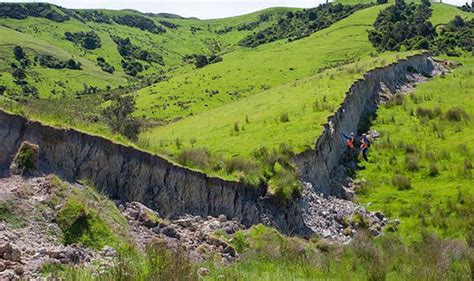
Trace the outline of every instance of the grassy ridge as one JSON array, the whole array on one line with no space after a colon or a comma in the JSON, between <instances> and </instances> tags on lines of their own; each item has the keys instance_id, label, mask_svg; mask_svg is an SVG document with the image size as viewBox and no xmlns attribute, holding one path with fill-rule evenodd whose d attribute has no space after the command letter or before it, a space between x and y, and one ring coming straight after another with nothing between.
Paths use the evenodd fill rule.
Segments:
<instances>
[{"instance_id":1,"label":"grassy ridge","mask_svg":"<svg viewBox=\"0 0 474 281\"><path fill-rule=\"evenodd\" d=\"M462 235L473 222L467 210L468 206L472 204L474 196L472 172L472 158L474 151L474 129L472 125L474 113L474 106L471 101L474 93L474 84L471 78L474 71L474 58L469 55L459 59L464 65L455 69L449 74L418 86L416 90L397 105L380 109L373 127L379 131L382 137L371 149L371 162L362 164L363 170L359 171L357 178L367 180L359 192L360 201L366 203L371 202L371 209L380 209L389 216L400 218L402 223L400 227L401 234L409 239L419 238L421 228L444 236L455 237ZM406 186L393 179L398 175L405 178L411 183Z\"/></svg>"}]
</instances>

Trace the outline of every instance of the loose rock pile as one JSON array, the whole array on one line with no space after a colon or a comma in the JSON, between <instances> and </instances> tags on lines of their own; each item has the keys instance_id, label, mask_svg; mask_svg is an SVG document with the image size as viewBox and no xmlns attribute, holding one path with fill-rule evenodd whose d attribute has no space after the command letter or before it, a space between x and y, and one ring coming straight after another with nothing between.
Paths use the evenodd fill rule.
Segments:
<instances>
[{"instance_id":1,"label":"loose rock pile","mask_svg":"<svg viewBox=\"0 0 474 281\"><path fill-rule=\"evenodd\" d=\"M61 231L54 221L54 210L47 208L42 208L42 212L38 212L38 204L47 199L52 185L49 177L30 178L26 179L19 176L12 176L8 178L0 179L0 198L2 202L11 201L17 211L25 214L22 218L25 222L14 227L7 223L0 222L0 280L13 280L23 278L30 280L40 279L42 266L46 264L56 264L71 265L80 267L98 264L98 269L110 266L117 254L113 249L106 247L102 251L96 252L81 245L62 245L60 238Z\"/></svg>"},{"instance_id":2,"label":"loose rock pile","mask_svg":"<svg viewBox=\"0 0 474 281\"><path fill-rule=\"evenodd\" d=\"M316 192L310 183L303 182L303 194L302 205L304 212L304 220L306 225L320 237L331 241L335 241L347 243L351 240L353 234L360 228L367 228L374 235L379 235L383 228L388 222L381 212L370 212L354 202L324 195Z\"/></svg>"},{"instance_id":3,"label":"loose rock pile","mask_svg":"<svg viewBox=\"0 0 474 281\"><path fill-rule=\"evenodd\" d=\"M217 254L220 255L222 262L227 263L233 262L238 258L238 254L232 246L221 237L232 234L239 230L245 228L236 220L228 220L223 214L217 218L211 217L203 218L199 216L186 215L176 220L168 220L160 219L156 212L137 202L133 202L118 206L122 213L129 223L131 233L140 246L144 249L153 239L161 239L165 241L169 247L173 248L180 247L184 247L187 254L197 260L202 260L209 256Z\"/></svg>"}]
</instances>

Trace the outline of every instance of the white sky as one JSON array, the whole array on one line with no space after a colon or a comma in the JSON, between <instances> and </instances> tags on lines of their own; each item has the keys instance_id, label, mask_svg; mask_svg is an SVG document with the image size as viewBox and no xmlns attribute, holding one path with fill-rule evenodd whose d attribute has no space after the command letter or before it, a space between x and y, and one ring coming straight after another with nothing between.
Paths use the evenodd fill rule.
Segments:
<instances>
[{"instance_id":1,"label":"white sky","mask_svg":"<svg viewBox=\"0 0 474 281\"><path fill-rule=\"evenodd\" d=\"M320 3L325 2L325 0L159 0L87 0L6 0L6 2L48 2L68 8L94 8L117 9L133 9L145 12L159 13L164 12L172 13L187 17L197 17L202 19L219 18L240 15L270 7L282 6L307 8L316 6ZM443 2L460 5L464 4L467 0L443 0Z\"/></svg>"}]
</instances>

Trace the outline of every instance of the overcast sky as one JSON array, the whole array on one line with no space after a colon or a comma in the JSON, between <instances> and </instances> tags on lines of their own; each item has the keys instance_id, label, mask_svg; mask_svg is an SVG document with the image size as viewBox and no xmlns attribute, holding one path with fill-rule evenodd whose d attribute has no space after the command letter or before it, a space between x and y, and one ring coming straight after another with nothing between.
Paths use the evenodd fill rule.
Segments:
<instances>
[{"instance_id":1,"label":"overcast sky","mask_svg":"<svg viewBox=\"0 0 474 281\"><path fill-rule=\"evenodd\" d=\"M35 0L8 0L5 2L48 2L69 8L94 8L117 9L133 9L145 12L151 12L156 13L165 12L177 14L187 17L197 17L203 19L228 17L248 13L270 7L280 6L305 8L317 6L318 3L326 2L323 0L163 0L159 1L155 0L48 0L39 1ZM443 0L442 2L463 5L467 0Z\"/></svg>"}]
</instances>

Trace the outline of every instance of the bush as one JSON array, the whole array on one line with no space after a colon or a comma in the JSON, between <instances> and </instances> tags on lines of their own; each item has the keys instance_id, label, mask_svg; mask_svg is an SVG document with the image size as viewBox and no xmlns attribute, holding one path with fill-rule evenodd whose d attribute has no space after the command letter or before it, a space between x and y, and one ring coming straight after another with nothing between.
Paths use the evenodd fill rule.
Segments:
<instances>
[{"instance_id":1,"label":"bush","mask_svg":"<svg viewBox=\"0 0 474 281\"><path fill-rule=\"evenodd\" d=\"M104 58L102 57L97 57L97 63L99 67L100 67L102 71L113 74L115 70L115 67L106 62Z\"/></svg>"},{"instance_id":2,"label":"bush","mask_svg":"<svg viewBox=\"0 0 474 281\"><path fill-rule=\"evenodd\" d=\"M286 113L282 113L280 116L280 122L281 122L285 123L290 121L289 118L289 117L288 113L284 112Z\"/></svg>"},{"instance_id":3,"label":"bush","mask_svg":"<svg viewBox=\"0 0 474 281\"><path fill-rule=\"evenodd\" d=\"M13 161L13 167L12 172L16 174L22 174L36 170L38 166L39 147L37 145L27 142L23 142L20 147Z\"/></svg>"},{"instance_id":4,"label":"bush","mask_svg":"<svg viewBox=\"0 0 474 281\"><path fill-rule=\"evenodd\" d=\"M185 166L193 167L203 169L209 169L211 165L211 156L208 150L204 149L194 148L190 149L189 149L181 151L177 158L178 163L179 163Z\"/></svg>"},{"instance_id":5,"label":"bush","mask_svg":"<svg viewBox=\"0 0 474 281\"><path fill-rule=\"evenodd\" d=\"M407 190L412 188L410 178L408 178L402 175L398 174L397 174L393 176L392 181L393 185L400 191Z\"/></svg>"},{"instance_id":6,"label":"bush","mask_svg":"<svg viewBox=\"0 0 474 281\"><path fill-rule=\"evenodd\" d=\"M416 109L416 116L419 118L424 118L433 119L435 116L435 112L433 110L429 109L421 108L421 107Z\"/></svg>"},{"instance_id":7,"label":"bush","mask_svg":"<svg viewBox=\"0 0 474 281\"><path fill-rule=\"evenodd\" d=\"M118 94L114 94L108 99L111 101L110 105L103 110L102 114L104 118L108 124L112 132L121 134L132 140L136 140L140 131L141 126L141 122L137 119L131 116L135 109L135 101L132 95L122 96Z\"/></svg>"},{"instance_id":8,"label":"bush","mask_svg":"<svg viewBox=\"0 0 474 281\"><path fill-rule=\"evenodd\" d=\"M405 165L407 170L411 172L418 171L419 167L418 165L419 163L419 157L420 156L411 154L412 155L407 155L405 158Z\"/></svg>"},{"instance_id":9,"label":"bush","mask_svg":"<svg viewBox=\"0 0 474 281\"><path fill-rule=\"evenodd\" d=\"M76 33L66 32L64 33L65 39L83 47L84 48L88 50L93 50L101 47L101 41L99 36L93 31L88 32L84 32L80 31L82 32L74 32Z\"/></svg>"},{"instance_id":10,"label":"bush","mask_svg":"<svg viewBox=\"0 0 474 281\"><path fill-rule=\"evenodd\" d=\"M439 175L439 171L436 165L437 164L431 164L429 168L428 175L431 177L437 177L435 176Z\"/></svg>"},{"instance_id":11,"label":"bush","mask_svg":"<svg viewBox=\"0 0 474 281\"><path fill-rule=\"evenodd\" d=\"M467 121L470 119L468 114L466 113L464 109L456 107L450 109L446 112L445 116L448 121L455 122L460 122L464 120Z\"/></svg>"}]
</instances>

